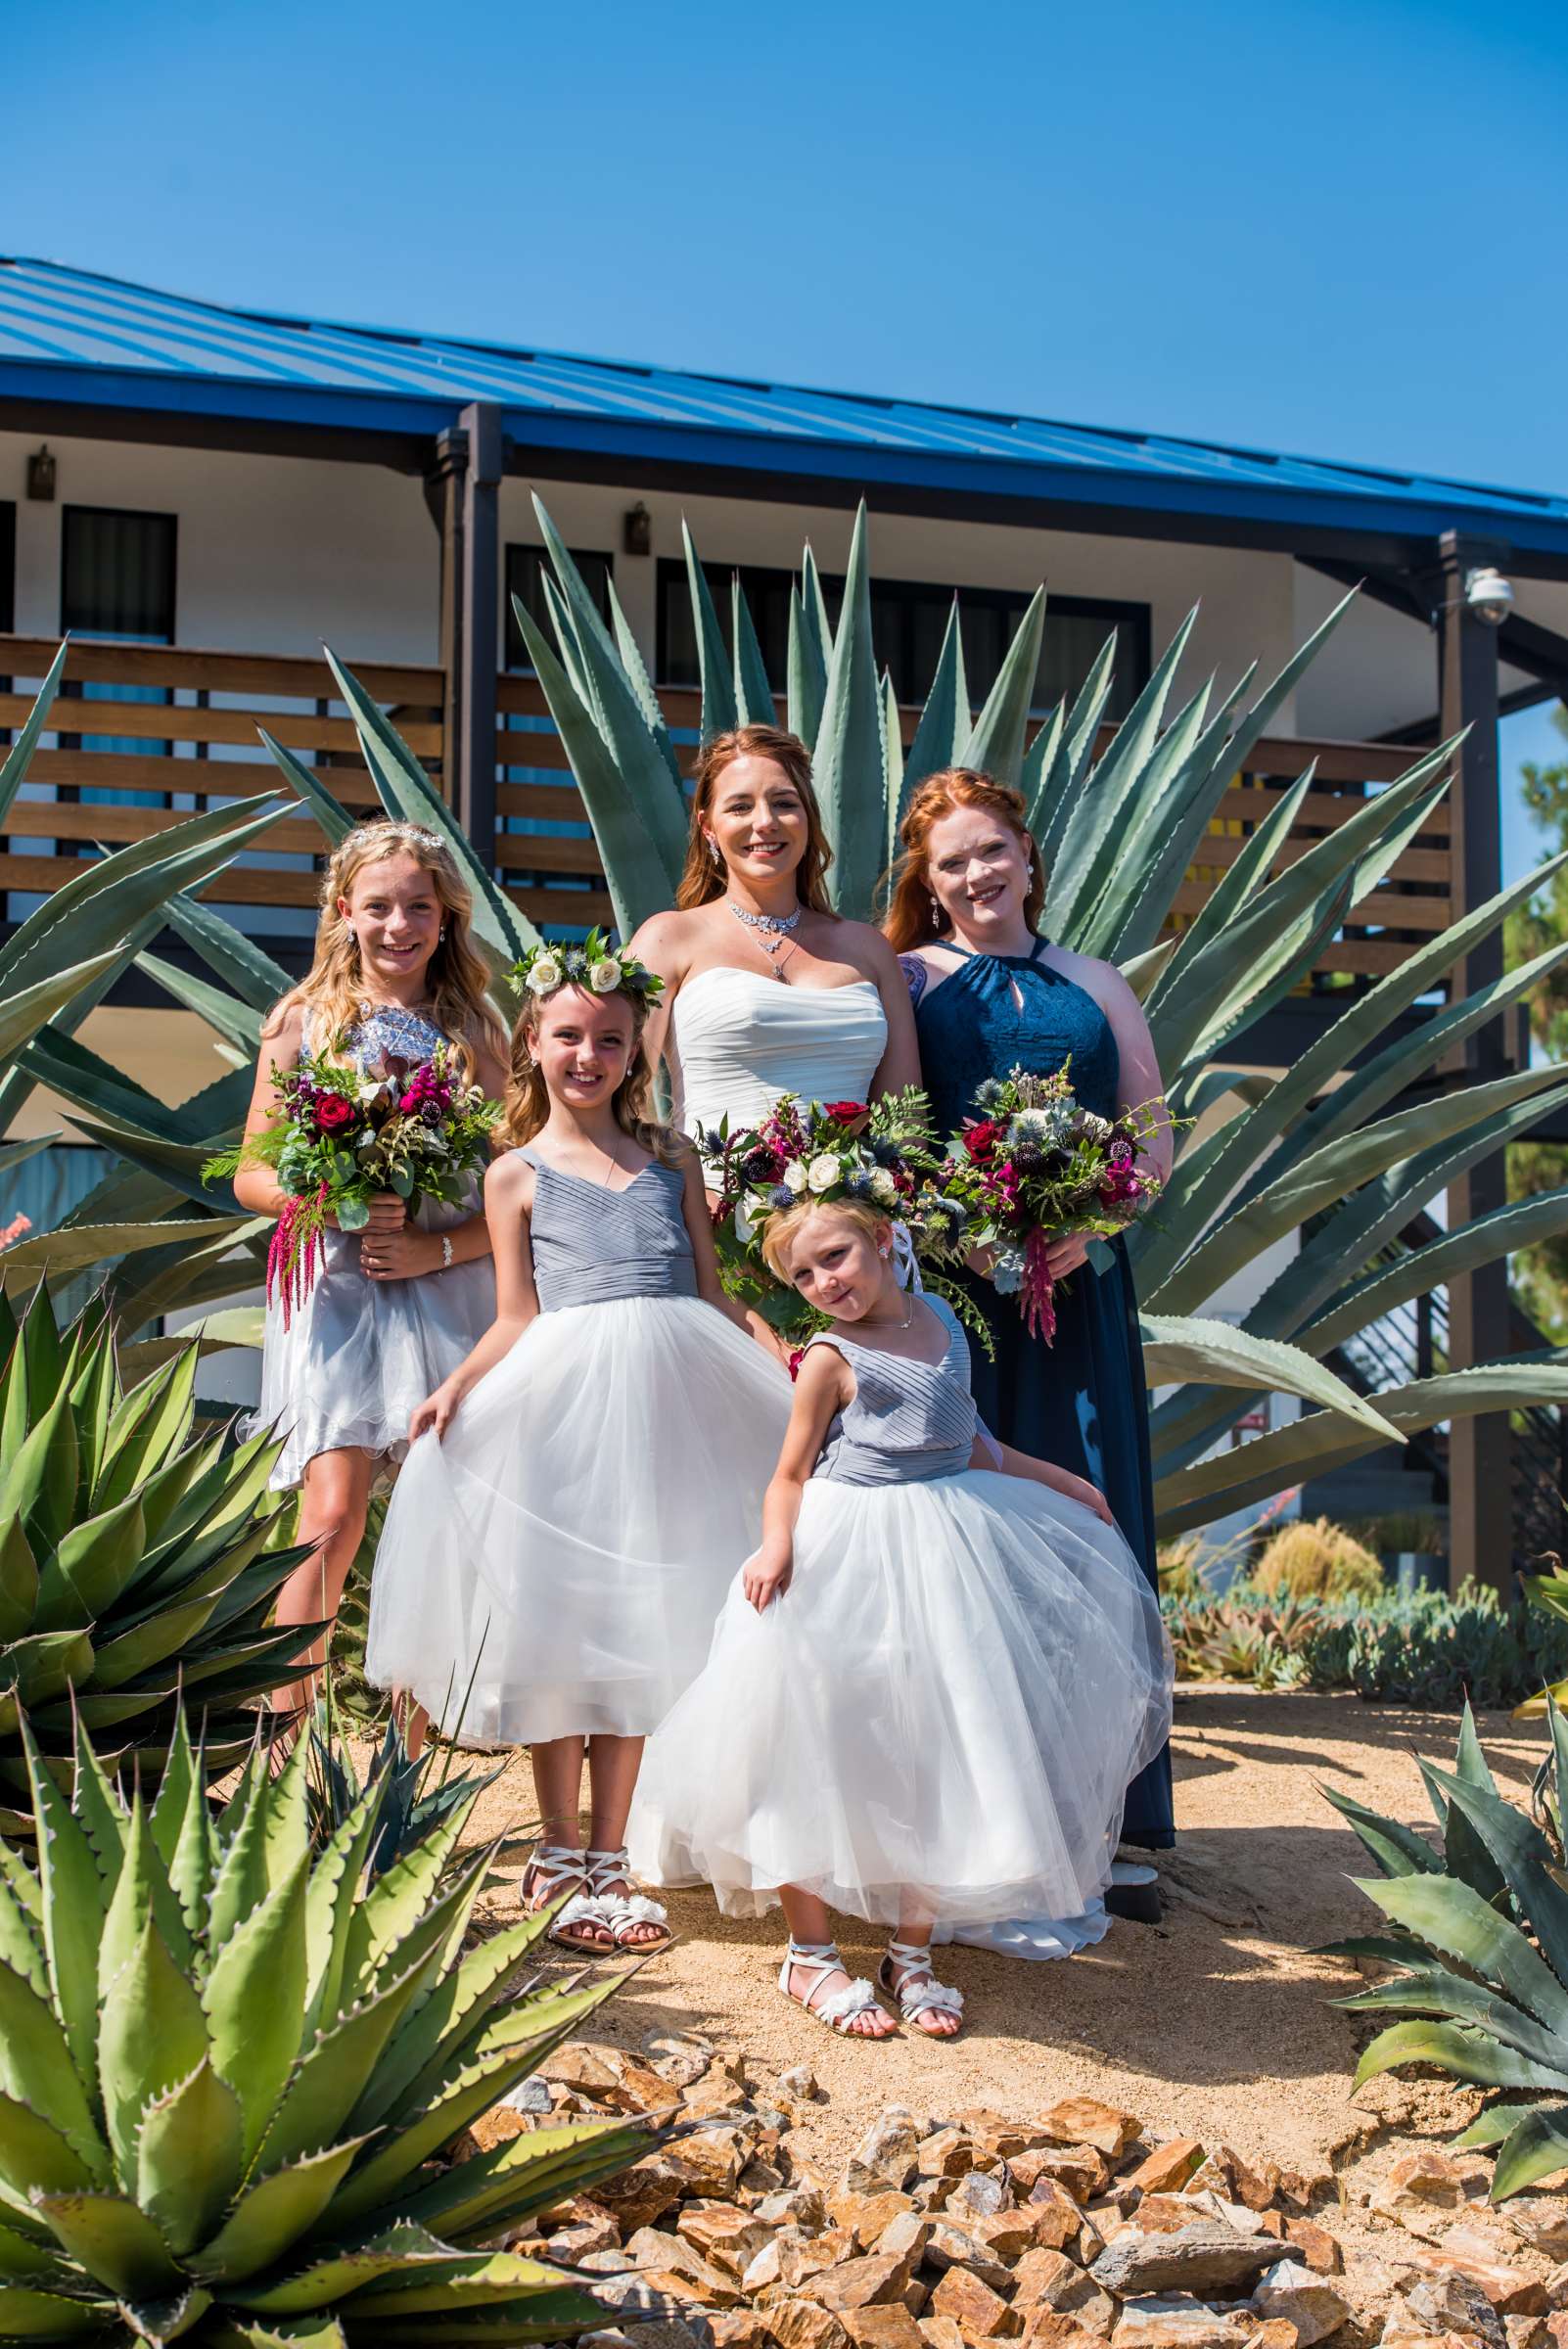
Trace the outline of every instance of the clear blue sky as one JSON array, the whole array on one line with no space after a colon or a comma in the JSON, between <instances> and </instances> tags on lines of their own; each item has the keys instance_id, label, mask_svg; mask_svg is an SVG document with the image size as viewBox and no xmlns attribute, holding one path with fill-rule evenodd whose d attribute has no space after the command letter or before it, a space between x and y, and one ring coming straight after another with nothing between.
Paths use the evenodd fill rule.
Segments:
<instances>
[{"instance_id":1,"label":"clear blue sky","mask_svg":"<svg viewBox=\"0 0 1568 2349\"><path fill-rule=\"evenodd\" d=\"M805 0L777 9L608 0L416 9L405 0L60 0L47 9L7 9L4 240L11 249L246 304L1185 434L1553 490L1568 489L1563 421L1568 341L1562 254L1568 192L1568 52L1556 8L1434 0L1055 1ZM1558 748L1542 713L1505 729L1505 761Z\"/></svg>"}]
</instances>

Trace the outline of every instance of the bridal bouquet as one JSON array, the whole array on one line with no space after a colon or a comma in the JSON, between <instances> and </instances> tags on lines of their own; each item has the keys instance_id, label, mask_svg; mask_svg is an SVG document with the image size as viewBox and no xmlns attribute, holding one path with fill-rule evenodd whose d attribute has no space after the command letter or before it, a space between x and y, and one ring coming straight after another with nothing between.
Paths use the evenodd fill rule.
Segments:
<instances>
[{"instance_id":1,"label":"bridal bouquet","mask_svg":"<svg viewBox=\"0 0 1568 2349\"><path fill-rule=\"evenodd\" d=\"M971 1218L971 1244L992 1251L991 1280L1000 1293L1016 1295L1031 1334L1053 1341L1056 1317L1047 1252L1050 1243L1074 1234L1109 1237L1125 1228L1159 1192L1159 1180L1137 1165L1139 1156L1158 1126L1158 1105L1152 1101L1109 1119L1084 1108L1072 1091L1069 1066L1050 1076L1037 1076L1015 1067L1007 1078L987 1080L976 1091L979 1119L968 1120L952 1146L952 1188Z\"/></svg>"},{"instance_id":2,"label":"bridal bouquet","mask_svg":"<svg viewBox=\"0 0 1568 2349\"><path fill-rule=\"evenodd\" d=\"M306 1297L324 1258L329 1215L345 1232L363 1230L369 1222L369 1199L378 1192L392 1192L405 1201L409 1214L427 1197L461 1207L469 1196L472 1177L489 1163L491 1132L502 1110L478 1084L463 1082L444 1044L438 1044L427 1062L386 1053L361 1068L335 1061L323 1053L302 1053L296 1067L274 1074L277 1114L255 1136L206 1163L203 1178L231 1177L244 1164L269 1167L288 1197L268 1247L267 1299L279 1291L287 1327L292 1309Z\"/></svg>"},{"instance_id":3,"label":"bridal bouquet","mask_svg":"<svg viewBox=\"0 0 1568 2349\"><path fill-rule=\"evenodd\" d=\"M934 1138L929 1104L920 1091L910 1088L870 1105L860 1102L806 1103L786 1095L761 1124L731 1129L728 1121L696 1136L708 1187L715 1196L713 1217L721 1276L728 1294L760 1311L785 1337L807 1336L826 1323L798 1294L776 1282L762 1256L761 1239L769 1217L807 1197L824 1202L860 1199L887 1213L903 1249L926 1265L957 1258L966 1240L970 1213L950 1189L950 1169Z\"/></svg>"}]
</instances>

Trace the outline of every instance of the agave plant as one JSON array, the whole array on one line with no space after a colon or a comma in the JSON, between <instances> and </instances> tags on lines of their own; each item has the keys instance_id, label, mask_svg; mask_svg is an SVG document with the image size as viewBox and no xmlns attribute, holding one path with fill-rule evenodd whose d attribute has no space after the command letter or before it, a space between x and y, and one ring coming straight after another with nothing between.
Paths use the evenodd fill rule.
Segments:
<instances>
[{"instance_id":1,"label":"agave plant","mask_svg":"<svg viewBox=\"0 0 1568 2349\"><path fill-rule=\"evenodd\" d=\"M1489 1770L1467 1705L1453 1773L1420 1764L1442 1841L1440 1851L1412 1829L1374 1813L1335 1789L1323 1789L1370 1854L1384 1880L1357 1880L1389 1920L1390 1933L1332 1944L1331 1954L1372 1958L1399 1970L1339 2004L1355 2012L1413 2016L1380 2031L1360 2058L1355 2085L1407 2063L1427 2064L1470 2084L1532 2095L1529 2103L1496 2101L1455 2142L1460 2147L1499 2147L1491 2196L1500 2201L1568 2165L1568 1881L1543 1829L1502 1798ZM1568 1720L1550 1707L1552 1804L1558 1818L1568 1782Z\"/></svg>"},{"instance_id":2,"label":"agave plant","mask_svg":"<svg viewBox=\"0 0 1568 2349\"><path fill-rule=\"evenodd\" d=\"M438 1747L429 1742L419 1757L411 1758L399 1724L389 1720L379 1745L372 1748L363 1777L348 1740L343 1735L329 1687L310 1724L307 1780L311 1839L318 1848L327 1846L373 1790L381 1805L380 1823L367 1865L377 1874L394 1865L459 1807L466 1817L478 1795L502 1773L504 1762L484 1773L452 1775L453 1748L446 1748L437 1776Z\"/></svg>"},{"instance_id":3,"label":"agave plant","mask_svg":"<svg viewBox=\"0 0 1568 2349\"><path fill-rule=\"evenodd\" d=\"M456 2135L520 2080L616 1986L511 1986L550 1919L530 1914L464 1953L465 1936L490 1863L483 1853L439 1889L474 1797L456 1805L384 1875L367 1874L390 1782L384 1774L361 1794L322 1852L310 1848L303 1741L276 1778L257 1755L221 1817L208 1803L203 1768L180 1727L156 1806L118 1794L82 1736L69 1804L34 1745L29 1750L37 1863L0 1847L0 2338L186 2341L193 2349L555 2339L602 2320L602 2311L563 2273L488 2246L543 2207L617 2170L649 2146L646 2128L581 2123L526 2134L455 2167L440 2158Z\"/></svg>"},{"instance_id":4,"label":"agave plant","mask_svg":"<svg viewBox=\"0 0 1568 2349\"><path fill-rule=\"evenodd\" d=\"M969 708L957 605L908 755L873 647L865 510L853 533L840 619L832 627L809 548L790 607L786 719L809 746L834 855L829 882L839 910L867 918L912 788L949 762L983 766L1022 792L1049 878L1044 924L1064 945L1117 962L1144 1002L1176 1117L1206 1119L1181 1149L1156 1218L1131 1234L1151 1383L1172 1388L1152 1413L1160 1533L1171 1536L1453 1415L1568 1400L1568 1365L1553 1352L1414 1382L1360 1401L1324 1365L1329 1350L1422 1291L1568 1224L1568 1187L1486 1215L1412 1252L1397 1236L1425 1202L1568 1096L1568 1071L1544 1066L1402 1109L1392 1106L1453 1047L1533 988L1568 951L1562 944L1400 1035L1394 1025L1557 868L1559 857L1453 925L1347 1006L1289 1070L1247 1074L1249 1029L1306 979L1323 945L1382 883L1443 798L1452 745L1440 746L1290 863L1280 859L1314 777L1310 766L1255 830L1194 921L1169 935L1176 896L1230 783L1346 610L1349 598L1252 701L1252 670L1222 697L1206 684L1171 714L1172 690L1193 622L1182 624L1108 745L1096 747L1112 680L1113 639L1076 698L1028 733L1045 600L1034 598L979 714ZM607 626L544 509L535 502L555 576L545 583L555 646L519 605L515 612L593 825L612 898L623 929L672 900L688 829L674 751L613 586ZM731 657L688 535L704 735L741 720L776 717L776 704L737 584ZM1235 1329L1204 1314L1205 1305L1282 1239L1298 1247ZM1326 1406L1259 1441L1217 1451L1238 1417L1269 1387Z\"/></svg>"},{"instance_id":5,"label":"agave plant","mask_svg":"<svg viewBox=\"0 0 1568 2349\"><path fill-rule=\"evenodd\" d=\"M239 1758L255 1725L247 1703L278 1684L310 1638L309 1627L266 1628L273 1594L306 1550L269 1545L277 1502L266 1487L278 1447L263 1438L241 1443L230 1429L193 1437L195 1344L128 1390L121 1384L112 1325L97 1305L62 1333L42 1287L20 1322L0 1300L0 1783L18 1794L27 1786L20 1720L25 1707L38 1748L54 1762L70 1756L76 1722L115 1746L135 1742L144 1769L156 1771L175 1724L179 1694L206 1719L208 1757L215 1769Z\"/></svg>"},{"instance_id":6,"label":"agave plant","mask_svg":"<svg viewBox=\"0 0 1568 2349\"><path fill-rule=\"evenodd\" d=\"M1557 1622L1568 1624L1568 1577L1559 1558L1553 1555L1548 1561L1550 1572L1522 1579L1527 1604ZM1547 1710L1549 1705L1568 1706L1568 1679L1526 1700L1517 1710L1521 1717L1536 1717Z\"/></svg>"}]
</instances>

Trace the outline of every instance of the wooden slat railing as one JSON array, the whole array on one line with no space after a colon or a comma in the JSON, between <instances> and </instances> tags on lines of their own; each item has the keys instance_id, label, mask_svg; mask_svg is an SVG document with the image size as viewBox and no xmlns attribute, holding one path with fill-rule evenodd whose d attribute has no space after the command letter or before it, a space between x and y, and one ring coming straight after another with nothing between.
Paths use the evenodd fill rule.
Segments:
<instances>
[{"instance_id":1,"label":"wooden slat railing","mask_svg":"<svg viewBox=\"0 0 1568 2349\"><path fill-rule=\"evenodd\" d=\"M120 845L176 823L192 809L284 786L256 734L262 725L311 768L354 811L378 805L326 662L307 658L72 641L57 730L45 735L0 839L0 892L47 894L69 876L89 844ZM535 679L508 674L498 680L496 873L534 921L564 928L611 922L610 899L564 750ZM1293 858L1362 805L1367 787L1395 780L1414 755L1389 746L1279 739L1260 743L1227 795L1175 903L1177 923L1195 915L1255 826L1276 804L1275 790L1316 760L1316 777L1284 853ZM1445 804L1319 961L1319 970L1363 978L1387 971L1451 919L1449 819ZM217 876L206 893L217 901L260 907L310 907L319 889L320 829L306 815L280 823L243 864ZM442 789L442 672L435 667L370 662L350 665ZM53 640L0 635L0 730L20 725L57 647ZM694 757L701 703L696 692L674 689L660 695L684 772ZM567 832L516 830L518 823L572 827ZM912 739L917 713L903 713L905 741ZM103 700L80 698L83 685L105 691Z\"/></svg>"}]
</instances>

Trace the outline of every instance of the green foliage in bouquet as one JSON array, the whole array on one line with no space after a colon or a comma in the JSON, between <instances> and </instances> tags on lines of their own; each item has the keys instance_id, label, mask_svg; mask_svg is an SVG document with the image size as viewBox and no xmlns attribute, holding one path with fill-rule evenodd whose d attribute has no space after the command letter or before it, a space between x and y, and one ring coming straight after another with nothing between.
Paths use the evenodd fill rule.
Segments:
<instances>
[{"instance_id":1,"label":"green foliage in bouquet","mask_svg":"<svg viewBox=\"0 0 1568 2349\"><path fill-rule=\"evenodd\" d=\"M1383 1879L1358 1880L1388 1921L1388 1932L1333 1944L1330 1954L1372 1958L1396 1970L1340 2004L1356 2013L1413 2016L1380 2031L1360 2058L1355 2085L1406 2064L1429 2065L1459 2081L1528 2096L1525 2102L1497 2100L1455 2142L1459 2147L1499 2147L1491 2197L1501 2201L1567 2166L1568 2162L1568 1878L1543 1829L1502 1797L1485 1761L1467 1706L1453 1773L1420 1763L1442 1846L1333 1789L1323 1789L1374 1860ZM1568 1722L1552 1707L1549 1768L1557 1816L1568 1784Z\"/></svg>"},{"instance_id":2,"label":"green foliage in bouquet","mask_svg":"<svg viewBox=\"0 0 1568 2349\"><path fill-rule=\"evenodd\" d=\"M197 1347L189 1345L134 1386L122 1383L113 1328L99 1304L62 1332L41 1286L20 1322L0 1298L0 1794L26 1790L20 1717L25 1708L38 1748L55 1763L71 1754L76 1721L110 1748L134 1744L151 1778L174 1728L180 1697L205 1724L208 1766L221 1770L239 1759L255 1726L248 1705L279 1683L310 1638L310 1627L267 1628L273 1594L306 1550L271 1544L280 1498L267 1491L278 1446L261 1437L242 1443L232 1430L193 1433Z\"/></svg>"},{"instance_id":3,"label":"green foliage in bouquet","mask_svg":"<svg viewBox=\"0 0 1568 2349\"><path fill-rule=\"evenodd\" d=\"M311 1846L303 1741L276 1777L258 1753L220 1817L181 1726L156 1806L122 1799L81 1738L71 1802L30 1746L37 1864L0 1845L0 2338L192 2344L192 2349L342 2349L558 2339L601 2321L603 2313L568 2275L490 2246L540 2209L614 2172L648 2147L646 2129L594 2122L539 2129L455 2166L444 2157L457 2134L525 2076L617 1986L514 1985L550 1920L540 1911L464 1950L489 1856L480 1853L443 1890L440 1880L472 1807L473 1790L379 1877L368 1872L391 1784L385 1772L357 1797L323 1850Z\"/></svg>"}]
</instances>

